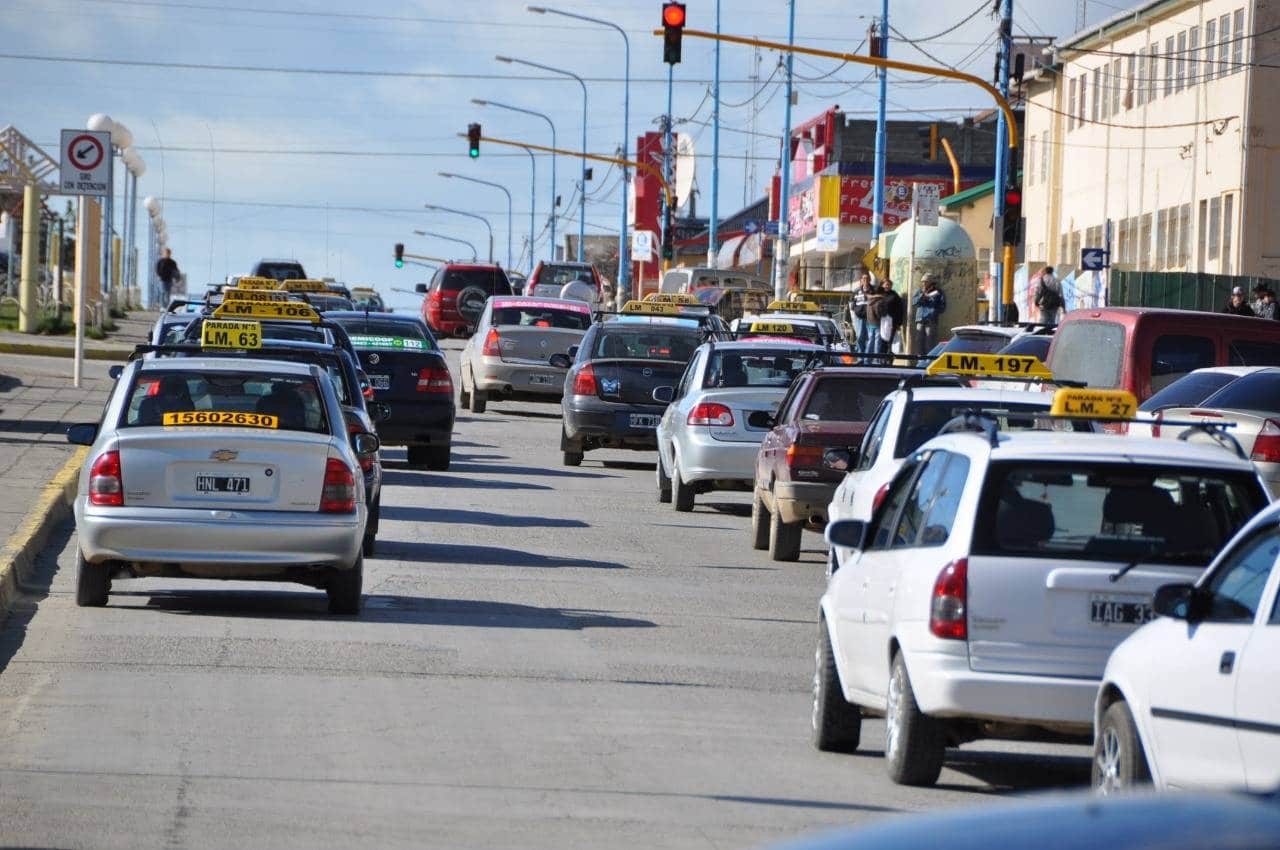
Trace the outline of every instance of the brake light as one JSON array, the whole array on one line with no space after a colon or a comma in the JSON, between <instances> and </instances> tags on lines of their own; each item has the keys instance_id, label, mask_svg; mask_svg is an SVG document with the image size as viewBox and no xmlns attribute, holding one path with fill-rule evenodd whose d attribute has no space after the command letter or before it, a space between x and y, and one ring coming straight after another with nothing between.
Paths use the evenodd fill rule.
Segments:
<instances>
[{"instance_id":1,"label":"brake light","mask_svg":"<svg viewBox=\"0 0 1280 850\"><path fill-rule=\"evenodd\" d=\"M355 511L356 486L352 471L344 462L336 458L328 458L324 477L319 510L326 513L351 513Z\"/></svg>"},{"instance_id":2,"label":"brake light","mask_svg":"<svg viewBox=\"0 0 1280 850\"><path fill-rule=\"evenodd\" d=\"M418 374L416 390L421 393L443 393L452 394L453 388L451 376L446 366L434 365L420 369Z\"/></svg>"},{"instance_id":3,"label":"brake light","mask_svg":"<svg viewBox=\"0 0 1280 850\"><path fill-rule=\"evenodd\" d=\"M597 395L598 389L592 364L587 364L575 374L573 390L574 395L584 396Z\"/></svg>"},{"instance_id":4,"label":"brake light","mask_svg":"<svg viewBox=\"0 0 1280 850\"><path fill-rule=\"evenodd\" d=\"M491 328L486 336L481 352L483 356L491 356L496 357L500 356L499 341L499 335L497 330Z\"/></svg>"},{"instance_id":5,"label":"brake light","mask_svg":"<svg viewBox=\"0 0 1280 850\"><path fill-rule=\"evenodd\" d=\"M806 466L820 466L825 450L819 446L804 446L793 444L788 447L786 454L786 462L789 467Z\"/></svg>"},{"instance_id":6,"label":"brake light","mask_svg":"<svg viewBox=\"0 0 1280 850\"><path fill-rule=\"evenodd\" d=\"M372 470L376 458L374 454L364 455L357 453L357 457L362 471L367 473ZM359 421L348 421L347 426L348 435L353 435L366 432L363 426Z\"/></svg>"},{"instance_id":7,"label":"brake light","mask_svg":"<svg viewBox=\"0 0 1280 850\"><path fill-rule=\"evenodd\" d=\"M371 383L363 386L361 391L364 399L371 400L375 397L375 391Z\"/></svg>"},{"instance_id":8,"label":"brake light","mask_svg":"<svg viewBox=\"0 0 1280 850\"><path fill-rule=\"evenodd\" d=\"M1280 462L1280 422L1273 419L1267 419L1256 439L1250 457L1251 461L1272 462Z\"/></svg>"},{"instance_id":9,"label":"brake light","mask_svg":"<svg viewBox=\"0 0 1280 850\"><path fill-rule=\"evenodd\" d=\"M967 559L959 559L946 565L936 579L932 594L929 626L931 633L940 638L962 640L967 640Z\"/></svg>"},{"instance_id":10,"label":"brake light","mask_svg":"<svg viewBox=\"0 0 1280 850\"><path fill-rule=\"evenodd\" d=\"M873 513L878 510L886 498L890 484L887 482L882 485L876 493L873 499Z\"/></svg>"},{"instance_id":11,"label":"brake light","mask_svg":"<svg viewBox=\"0 0 1280 850\"><path fill-rule=\"evenodd\" d=\"M120 460L118 451L108 451L99 456L92 464L89 481L89 503L96 506L124 506L123 487Z\"/></svg>"},{"instance_id":12,"label":"brake light","mask_svg":"<svg viewBox=\"0 0 1280 850\"><path fill-rule=\"evenodd\" d=\"M725 405L713 402L703 402L696 405L687 416L687 424L691 426L730 427L734 425L734 418L730 409Z\"/></svg>"}]
</instances>

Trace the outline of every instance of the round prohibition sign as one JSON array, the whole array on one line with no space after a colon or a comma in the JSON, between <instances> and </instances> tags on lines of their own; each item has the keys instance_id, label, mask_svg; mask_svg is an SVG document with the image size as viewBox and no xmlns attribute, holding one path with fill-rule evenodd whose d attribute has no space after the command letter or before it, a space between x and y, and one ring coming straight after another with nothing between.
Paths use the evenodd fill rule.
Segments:
<instances>
[{"instance_id":1,"label":"round prohibition sign","mask_svg":"<svg viewBox=\"0 0 1280 850\"><path fill-rule=\"evenodd\" d=\"M102 143L92 135L83 134L73 138L66 152L72 163L78 169L82 171L93 171L103 160L105 153Z\"/></svg>"}]
</instances>

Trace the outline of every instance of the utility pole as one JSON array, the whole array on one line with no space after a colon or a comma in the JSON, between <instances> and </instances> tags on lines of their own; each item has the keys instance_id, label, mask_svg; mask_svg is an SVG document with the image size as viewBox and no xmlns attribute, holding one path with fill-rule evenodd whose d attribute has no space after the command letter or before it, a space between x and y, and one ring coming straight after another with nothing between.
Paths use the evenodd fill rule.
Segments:
<instances>
[{"instance_id":1,"label":"utility pole","mask_svg":"<svg viewBox=\"0 0 1280 850\"><path fill-rule=\"evenodd\" d=\"M716 40L714 53L713 112L712 118L713 132L711 207L708 246L708 265L714 268L718 267L718 205L719 171L720 121L720 64L721 44ZM715 15L715 31L718 36L721 31L721 0L716 0Z\"/></svg>"},{"instance_id":2,"label":"utility pole","mask_svg":"<svg viewBox=\"0 0 1280 850\"><path fill-rule=\"evenodd\" d=\"M788 49L786 60L786 74L784 120L782 146L778 233L775 246L774 269L774 283L775 297L781 299L785 297L787 288L790 244L789 233L789 206L791 151L790 139L791 133L794 53ZM788 47L793 47L795 40L795 0L788 0Z\"/></svg>"},{"instance_id":3,"label":"utility pole","mask_svg":"<svg viewBox=\"0 0 1280 850\"><path fill-rule=\"evenodd\" d=\"M1007 141L1010 128L1002 110L997 120L993 203L993 237L992 266L995 270L990 295L992 316L1001 323L1005 318L1005 304L1012 301L1012 270L1013 246L1004 244L1004 218L1011 156ZM996 84L1002 97L1007 101L1009 89L1011 38L1013 0L1001 0L1001 19L999 27L999 46Z\"/></svg>"},{"instance_id":4,"label":"utility pole","mask_svg":"<svg viewBox=\"0 0 1280 850\"><path fill-rule=\"evenodd\" d=\"M673 63L668 63L667 99L666 112L663 118L664 139L663 146L663 178L669 187L673 182L673 144L672 121L673 83ZM674 258L673 207L675 202L671 200L670 194L664 194L662 226L663 230L661 242L664 271L669 268Z\"/></svg>"},{"instance_id":5,"label":"utility pole","mask_svg":"<svg viewBox=\"0 0 1280 850\"><path fill-rule=\"evenodd\" d=\"M872 241L876 243L883 228L884 210L884 187L886 176L887 144L886 115L887 85L887 68L877 68L878 82L878 100L873 177L873 214L871 228ZM878 44L878 49L873 48L873 55L887 59L888 23L889 0L882 0L881 16L878 22L873 23L873 28L879 26L879 38L871 41L873 45Z\"/></svg>"},{"instance_id":6,"label":"utility pole","mask_svg":"<svg viewBox=\"0 0 1280 850\"><path fill-rule=\"evenodd\" d=\"M753 188L757 184L755 160L756 148L756 122L758 111L753 106L749 126L749 154L744 160L744 181L743 208L751 202ZM752 100L753 102L759 89L759 72L761 61L761 56L759 47L753 47L750 79L751 83Z\"/></svg>"}]
</instances>

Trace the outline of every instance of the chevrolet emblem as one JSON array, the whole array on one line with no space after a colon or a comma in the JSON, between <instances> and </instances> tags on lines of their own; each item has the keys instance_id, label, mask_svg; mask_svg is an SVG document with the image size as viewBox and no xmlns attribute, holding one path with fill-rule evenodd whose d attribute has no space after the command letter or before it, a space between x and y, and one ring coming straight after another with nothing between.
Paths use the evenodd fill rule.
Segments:
<instances>
[{"instance_id":1,"label":"chevrolet emblem","mask_svg":"<svg viewBox=\"0 0 1280 850\"><path fill-rule=\"evenodd\" d=\"M220 462L228 462L238 458L238 451L227 449L221 449L211 452L210 459Z\"/></svg>"}]
</instances>

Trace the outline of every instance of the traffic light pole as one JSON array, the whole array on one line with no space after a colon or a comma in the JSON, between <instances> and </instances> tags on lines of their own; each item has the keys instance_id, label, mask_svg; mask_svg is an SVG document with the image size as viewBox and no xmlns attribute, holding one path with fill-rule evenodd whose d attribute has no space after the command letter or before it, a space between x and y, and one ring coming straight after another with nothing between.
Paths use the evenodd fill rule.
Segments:
<instances>
[{"instance_id":1,"label":"traffic light pole","mask_svg":"<svg viewBox=\"0 0 1280 850\"><path fill-rule=\"evenodd\" d=\"M790 248L789 217L792 100L794 53L795 13L795 0L788 0L788 50L786 57L786 74L784 116L784 129L782 139L781 173L779 207L778 236L775 245L774 268L774 283L775 299L785 298L787 286Z\"/></svg>"},{"instance_id":2,"label":"traffic light pole","mask_svg":"<svg viewBox=\"0 0 1280 850\"><path fill-rule=\"evenodd\" d=\"M672 121L673 87L673 74L674 64L668 63L668 70L666 112L664 117L663 170L664 182L669 186L673 181L673 144ZM664 272L674 260L673 215L674 202L669 192L664 197L661 244L661 253L664 264Z\"/></svg>"},{"instance_id":3,"label":"traffic light pole","mask_svg":"<svg viewBox=\"0 0 1280 850\"><path fill-rule=\"evenodd\" d=\"M878 244L878 239L883 227L884 199L884 185L886 174L886 113L887 91L887 71L883 68L878 68L876 72L878 77L878 100L873 171L873 214L871 226L871 235L873 243ZM878 55L887 57L888 25L888 0L883 0L880 22L872 25L880 28L879 48Z\"/></svg>"},{"instance_id":4,"label":"traffic light pole","mask_svg":"<svg viewBox=\"0 0 1280 850\"><path fill-rule=\"evenodd\" d=\"M488 143L532 150L559 155L583 157L588 160L601 162L638 169L656 178L660 182L668 208L674 206L674 199L669 183L661 170L648 163L597 154L587 153L508 140L482 136L481 141ZM666 271L670 266L669 262L664 262L663 270Z\"/></svg>"},{"instance_id":5,"label":"traffic light pole","mask_svg":"<svg viewBox=\"0 0 1280 850\"><path fill-rule=\"evenodd\" d=\"M1013 246L1004 244L1004 227L1010 159L1006 145L1002 144L1010 131L1016 133L1014 119L1003 112L998 117L996 134L995 190L993 194L993 249L992 258L996 270L990 294L993 315L997 322L1004 322L1007 312L1007 305L1012 304L1013 284ZM1010 63L1012 0L1002 0L1002 13L999 32L1000 36L997 71L1001 97L1007 101Z\"/></svg>"}]
</instances>

